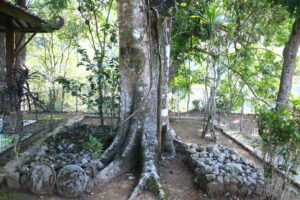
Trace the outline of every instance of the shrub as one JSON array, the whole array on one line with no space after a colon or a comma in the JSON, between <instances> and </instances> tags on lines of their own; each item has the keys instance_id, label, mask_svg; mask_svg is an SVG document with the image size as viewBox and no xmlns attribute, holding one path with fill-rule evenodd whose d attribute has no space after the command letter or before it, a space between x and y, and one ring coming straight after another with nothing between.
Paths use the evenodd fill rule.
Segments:
<instances>
[{"instance_id":1,"label":"shrub","mask_svg":"<svg viewBox=\"0 0 300 200\"><path fill-rule=\"evenodd\" d=\"M263 142L262 151L263 151L264 167L265 179L266 177L265 186L265 194L271 199L283 199L291 179L297 174L297 169L300 163L299 157L300 155L300 100L297 101L293 101L291 107L285 106L278 110L261 107L258 111L258 116L257 121L259 134ZM280 177L278 176L273 166L277 167L285 176Z\"/></svg>"},{"instance_id":2,"label":"shrub","mask_svg":"<svg viewBox=\"0 0 300 200\"><path fill-rule=\"evenodd\" d=\"M200 100L193 100L192 102L194 109L199 110L200 110Z\"/></svg>"}]
</instances>

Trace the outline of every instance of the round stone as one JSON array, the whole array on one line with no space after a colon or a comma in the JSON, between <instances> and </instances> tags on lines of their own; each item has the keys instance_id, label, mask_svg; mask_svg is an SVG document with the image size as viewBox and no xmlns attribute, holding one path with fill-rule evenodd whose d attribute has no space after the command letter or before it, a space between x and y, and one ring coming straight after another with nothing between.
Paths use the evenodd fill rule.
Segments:
<instances>
[{"instance_id":1,"label":"round stone","mask_svg":"<svg viewBox=\"0 0 300 200\"><path fill-rule=\"evenodd\" d=\"M29 174L28 187L28 189L32 192L36 194L50 194L52 193L55 186L56 175L55 170L51 167L47 165L43 164L44 165L37 165L33 167Z\"/></svg>"},{"instance_id":2,"label":"round stone","mask_svg":"<svg viewBox=\"0 0 300 200\"><path fill-rule=\"evenodd\" d=\"M80 167L76 165L67 165L59 171L57 178L57 184L56 182L58 192L61 196L69 198L74 198L78 196L82 193L83 193L85 189L87 184L88 178L84 170Z\"/></svg>"}]
</instances>

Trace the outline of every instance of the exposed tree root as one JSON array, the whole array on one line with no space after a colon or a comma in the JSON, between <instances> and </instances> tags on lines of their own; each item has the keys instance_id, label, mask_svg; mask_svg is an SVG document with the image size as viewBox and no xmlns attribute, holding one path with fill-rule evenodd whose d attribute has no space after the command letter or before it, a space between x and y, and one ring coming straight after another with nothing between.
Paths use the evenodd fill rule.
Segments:
<instances>
[{"instance_id":1,"label":"exposed tree root","mask_svg":"<svg viewBox=\"0 0 300 200\"><path fill-rule=\"evenodd\" d=\"M101 161L103 164L107 164L111 162L117 153L120 148L122 144L120 133L118 132L116 136L115 136L113 141L110 145L105 151L102 156Z\"/></svg>"},{"instance_id":2,"label":"exposed tree root","mask_svg":"<svg viewBox=\"0 0 300 200\"><path fill-rule=\"evenodd\" d=\"M137 121L133 121L131 125L129 132L128 138L125 143L123 149L116 154L112 162L105 167L97 176L97 183L104 183L121 174L125 173L136 166L136 162L138 159L136 155L140 155L139 161L141 161L142 171L139 181L137 185L128 199L134 199L145 190L149 190L155 194L157 199L168 199L167 194L164 189L160 181L157 168L159 159L158 155L158 142L155 127L150 125L151 123L144 125L144 131L139 130ZM142 138L138 137L142 132ZM141 154L137 154L139 150Z\"/></svg>"},{"instance_id":3,"label":"exposed tree root","mask_svg":"<svg viewBox=\"0 0 300 200\"><path fill-rule=\"evenodd\" d=\"M173 142L176 138L176 134L174 130L171 126L168 119L168 121L166 126L163 126L162 139L162 149L163 151L172 155L176 155L176 153Z\"/></svg>"},{"instance_id":4,"label":"exposed tree root","mask_svg":"<svg viewBox=\"0 0 300 200\"><path fill-rule=\"evenodd\" d=\"M146 189L150 190L155 195L157 199L159 199L163 200L168 199L168 196L162 185L160 181L159 176L156 170L151 172L145 173L143 173L137 185L134 189L129 198L129 200L133 200L139 195Z\"/></svg>"},{"instance_id":5,"label":"exposed tree root","mask_svg":"<svg viewBox=\"0 0 300 200\"><path fill-rule=\"evenodd\" d=\"M158 152L157 154L158 146L158 141L155 132L151 126L150 122L149 125L145 125L145 131L142 138L141 150L142 156L142 160L143 168L141 176L137 185L133 191L129 199L132 200L135 198L146 189L147 189L154 193L155 194L157 199L168 199L167 193L165 192L159 179L158 170L157 172L158 158Z\"/></svg>"},{"instance_id":6,"label":"exposed tree root","mask_svg":"<svg viewBox=\"0 0 300 200\"><path fill-rule=\"evenodd\" d=\"M110 151L115 153L114 158L113 156L113 161L108 164L104 169L100 171L96 178L98 183L104 183L115 177L128 171L134 167L136 163L137 160L135 155L137 154L137 146L138 134L137 136L138 128L137 121L136 121L132 123L127 140L126 141L123 148L119 145L112 144L109 148L111 148L111 150Z\"/></svg>"}]
</instances>

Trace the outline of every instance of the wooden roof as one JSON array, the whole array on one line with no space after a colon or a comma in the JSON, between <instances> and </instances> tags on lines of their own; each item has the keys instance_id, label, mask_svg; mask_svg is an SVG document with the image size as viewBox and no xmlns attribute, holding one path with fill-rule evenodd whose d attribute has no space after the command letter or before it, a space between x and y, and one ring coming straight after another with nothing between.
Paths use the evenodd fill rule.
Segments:
<instances>
[{"instance_id":1,"label":"wooden roof","mask_svg":"<svg viewBox=\"0 0 300 200\"><path fill-rule=\"evenodd\" d=\"M57 24L46 19L42 18L26 9L19 6L15 4L8 0L0 0L0 32L5 32L6 28L10 28L17 32L30 33L45 32L49 32L60 29L62 27L63 23L63 19L60 17L58 17L59 21Z\"/></svg>"}]
</instances>

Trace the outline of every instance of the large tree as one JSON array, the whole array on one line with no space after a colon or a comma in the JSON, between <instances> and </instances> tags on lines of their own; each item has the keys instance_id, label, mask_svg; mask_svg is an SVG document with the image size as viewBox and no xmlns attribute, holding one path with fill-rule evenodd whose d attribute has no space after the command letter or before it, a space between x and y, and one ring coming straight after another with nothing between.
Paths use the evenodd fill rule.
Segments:
<instances>
[{"instance_id":1,"label":"large tree","mask_svg":"<svg viewBox=\"0 0 300 200\"><path fill-rule=\"evenodd\" d=\"M155 188L155 193L160 199L165 199L166 195L159 180L159 175L157 169L159 161L160 153L164 150L174 153L173 143L171 134L172 130L169 125L168 118L167 99L167 87L169 66L170 50L170 36L171 20L170 16L173 12L175 8L175 0L118 0L118 7L119 21L120 55L121 92L120 103L120 122L118 131L114 140L110 147L106 150L102 160L107 166L97 176L99 182L105 182L116 176L129 170L137 166L142 166L140 179L130 198L131 200L135 197L146 187Z\"/></svg>"}]
</instances>

